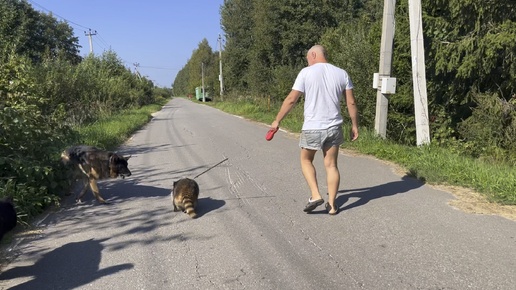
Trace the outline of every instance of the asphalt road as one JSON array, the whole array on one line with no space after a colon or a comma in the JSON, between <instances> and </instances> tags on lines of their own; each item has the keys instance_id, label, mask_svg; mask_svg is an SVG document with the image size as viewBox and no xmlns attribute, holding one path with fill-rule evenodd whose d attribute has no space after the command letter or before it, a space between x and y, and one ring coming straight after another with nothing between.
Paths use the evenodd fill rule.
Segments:
<instances>
[{"instance_id":1,"label":"asphalt road","mask_svg":"<svg viewBox=\"0 0 516 290\"><path fill-rule=\"evenodd\" d=\"M271 142L264 141L269 125L252 122L186 99L174 99L164 107L146 127L136 133L119 151L131 156L129 166L133 173L130 178L101 182L101 193L111 205L98 205L89 192L83 204L74 204L70 197L60 209L43 216L38 222L38 230L17 238L10 249L11 262L4 267L0 276L0 289L393 289L516 289L516 223L502 217L470 214L455 209L447 204L452 195L395 173L390 166L373 158L342 154L339 159L342 179L337 201L341 211L337 216L328 216L322 206L310 214L302 212L310 193L300 171L298 141L294 135L279 131ZM201 189L197 220L173 210L170 194L173 182L182 177L195 177ZM316 158L321 191L325 193L325 178L322 157L319 153ZM225 158L229 159L207 172L202 173Z\"/></svg>"}]
</instances>

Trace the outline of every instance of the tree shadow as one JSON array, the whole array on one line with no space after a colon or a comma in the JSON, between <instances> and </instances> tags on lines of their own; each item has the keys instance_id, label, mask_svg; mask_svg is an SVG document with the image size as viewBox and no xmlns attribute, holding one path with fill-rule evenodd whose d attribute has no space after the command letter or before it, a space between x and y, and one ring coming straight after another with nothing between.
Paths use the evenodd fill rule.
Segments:
<instances>
[{"instance_id":1,"label":"tree shadow","mask_svg":"<svg viewBox=\"0 0 516 290\"><path fill-rule=\"evenodd\" d=\"M121 264L101 269L99 267L101 260L101 253L104 247L101 243L108 239L100 240L89 239L84 241L69 243L62 246L46 254L34 264L30 266L15 267L0 274L0 280L14 279L20 277L35 277L31 280L10 288L19 290L24 289L73 289L80 286L85 285L105 276L112 275L123 270L133 269L134 265L129 263Z\"/></svg>"}]
</instances>

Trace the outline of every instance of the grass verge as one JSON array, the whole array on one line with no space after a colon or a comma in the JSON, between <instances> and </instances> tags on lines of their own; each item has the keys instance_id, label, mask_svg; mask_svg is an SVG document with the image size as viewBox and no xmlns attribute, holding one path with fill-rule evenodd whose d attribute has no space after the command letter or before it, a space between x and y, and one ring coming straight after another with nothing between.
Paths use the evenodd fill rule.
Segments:
<instances>
[{"instance_id":1,"label":"grass verge","mask_svg":"<svg viewBox=\"0 0 516 290\"><path fill-rule=\"evenodd\" d=\"M400 145L378 137L372 130L360 127L360 138L355 142L347 142L343 144L343 148L364 154L371 155L383 160L387 160L399 165L405 169L408 174L430 184L439 185L453 185L472 189L480 193L490 201L505 205L516 205L516 168L509 165L494 164L455 153L450 150L433 145L417 147ZM205 103L223 111L268 124L273 121L281 104L270 106L246 100L247 101L215 102ZM281 126L285 129L292 132L300 132L303 118L301 106L296 105L286 118L282 122Z\"/></svg>"},{"instance_id":2,"label":"grass verge","mask_svg":"<svg viewBox=\"0 0 516 290\"><path fill-rule=\"evenodd\" d=\"M114 150L130 137L133 133L147 124L152 117L151 114L160 110L163 104L152 104L136 109L128 110L115 115L103 118L85 127L77 128L77 130L83 143L88 145L95 146L109 150Z\"/></svg>"}]
</instances>

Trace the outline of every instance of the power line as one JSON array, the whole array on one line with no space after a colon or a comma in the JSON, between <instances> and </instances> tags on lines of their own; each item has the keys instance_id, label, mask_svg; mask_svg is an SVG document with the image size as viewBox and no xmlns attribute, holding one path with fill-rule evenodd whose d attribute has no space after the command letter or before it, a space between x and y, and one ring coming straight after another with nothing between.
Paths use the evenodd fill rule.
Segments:
<instances>
[{"instance_id":1,"label":"power line","mask_svg":"<svg viewBox=\"0 0 516 290\"><path fill-rule=\"evenodd\" d=\"M105 51L109 50L108 49L105 45L101 43L94 39L93 38L93 43L98 46L99 46Z\"/></svg>"},{"instance_id":2,"label":"power line","mask_svg":"<svg viewBox=\"0 0 516 290\"><path fill-rule=\"evenodd\" d=\"M107 43L100 35L99 33L97 36L99 38L100 42L102 42L106 47L110 47L109 43L108 45Z\"/></svg>"},{"instance_id":3,"label":"power line","mask_svg":"<svg viewBox=\"0 0 516 290\"><path fill-rule=\"evenodd\" d=\"M65 21L70 24L73 24L74 26L82 28L87 30L88 31L84 31L85 35L88 37L90 46L90 53L94 52L93 51L93 42L105 50L109 50L106 48L111 46L97 33L99 32L83 25L77 23L57 14L36 2L31 0L27 0L29 2L43 10L60 19ZM97 36L94 41L93 37L91 36Z\"/></svg>"},{"instance_id":4,"label":"power line","mask_svg":"<svg viewBox=\"0 0 516 290\"><path fill-rule=\"evenodd\" d=\"M56 16L63 20L64 20L69 23L71 23L79 27L86 29L91 29L88 27L86 27L82 25L69 20L57 14L50 10L35 2L30 0L27 1L37 6L43 10L47 11L48 12L52 13L52 15Z\"/></svg>"},{"instance_id":5,"label":"power line","mask_svg":"<svg viewBox=\"0 0 516 290\"><path fill-rule=\"evenodd\" d=\"M165 70L169 70L178 71L178 69L171 68L161 67L145 66L138 66L141 68L159 69Z\"/></svg>"}]
</instances>

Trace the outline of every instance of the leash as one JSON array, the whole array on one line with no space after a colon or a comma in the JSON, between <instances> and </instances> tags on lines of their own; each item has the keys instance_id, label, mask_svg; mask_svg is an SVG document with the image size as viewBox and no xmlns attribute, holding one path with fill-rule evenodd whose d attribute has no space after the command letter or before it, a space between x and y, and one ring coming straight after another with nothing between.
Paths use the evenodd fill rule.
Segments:
<instances>
[{"instance_id":1,"label":"leash","mask_svg":"<svg viewBox=\"0 0 516 290\"><path fill-rule=\"evenodd\" d=\"M219 165L227 160L228 160L227 156L225 159L212 166L206 170L194 177L192 178L194 179L207 172L215 167Z\"/></svg>"}]
</instances>

